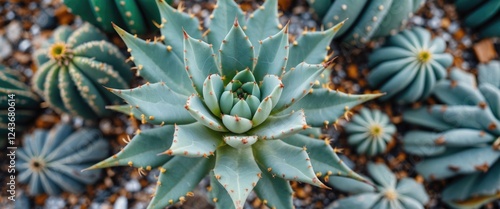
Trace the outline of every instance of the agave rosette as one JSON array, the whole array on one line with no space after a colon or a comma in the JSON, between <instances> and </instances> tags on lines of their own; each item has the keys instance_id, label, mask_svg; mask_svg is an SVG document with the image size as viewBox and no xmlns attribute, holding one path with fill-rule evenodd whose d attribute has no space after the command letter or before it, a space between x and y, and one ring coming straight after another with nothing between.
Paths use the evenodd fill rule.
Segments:
<instances>
[{"instance_id":1,"label":"agave rosette","mask_svg":"<svg viewBox=\"0 0 500 209\"><path fill-rule=\"evenodd\" d=\"M305 33L290 45L287 30L277 20L277 0L268 0L245 21L243 12L233 0L219 0L213 13L208 31L203 35L197 19L193 16L176 10L162 0L157 2L162 18L160 29L163 35L153 41L144 41L118 28L118 32L128 46L138 71L149 83L134 89L125 90L109 89L128 102L128 106L115 106L110 108L133 115L144 123L153 123L161 127L140 131L120 153L92 167L97 168L121 165L129 165L144 170L161 167L156 192L148 208L162 208L180 201L185 201L199 181L209 174L211 178L210 196L218 208L242 208L252 189L269 207L282 208L292 208L292 192L288 180L299 181L322 187L327 187L317 178L326 175L340 175L363 180L340 161L329 144L305 135L314 127L320 127L337 119L355 105L374 98L379 95L350 95L324 88L312 89L315 83L332 63L319 64L327 57L328 44L342 24L329 30Z\"/></svg>"}]
</instances>

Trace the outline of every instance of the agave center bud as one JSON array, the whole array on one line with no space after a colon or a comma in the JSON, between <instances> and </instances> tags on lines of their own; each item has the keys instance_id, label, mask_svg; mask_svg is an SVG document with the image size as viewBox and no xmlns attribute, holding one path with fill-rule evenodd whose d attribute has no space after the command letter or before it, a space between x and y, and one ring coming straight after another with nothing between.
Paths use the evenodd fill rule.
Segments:
<instances>
[{"instance_id":1,"label":"agave center bud","mask_svg":"<svg viewBox=\"0 0 500 209\"><path fill-rule=\"evenodd\" d=\"M59 65L65 65L65 66L69 65L70 59L72 58L73 54L71 48L66 45L66 44L61 42L57 42L57 43L52 44L49 49L48 54L49 58L56 60Z\"/></svg>"},{"instance_id":2,"label":"agave center bud","mask_svg":"<svg viewBox=\"0 0 500 209\"><path fill-rule=\"evenodd\" d=\"M395 189L389 188L391 189L387 189L384 194L384 195L389 201L396 200L398 197L398 195Z\"/></svg>"},{"instance_id":3,"label":"agave center bud","mask_svg":"<svg viewBox=\"0 0 500 209\"><path fill-rule=\"evenodd\" d=\"M32 159L29 164L31 170L36 171L34 172L39 172L43 170L45 166L45 162L42 161L38 159Z\"/></svg>"},{"instance_id":4,"label":"agave center bud","mask_svg":"<svg viewBox=\"0 0 500 209\"><path fill-rule=\"evenodd\" d=\"M493 149L499 151L500 151L500 135L495 141L493 144Z\"/></svg>"},{"instance_id":5,"label":"agave center bud","mask_svg":"<svg viewBox=\"0 0 500 209\"><path fill-rule=\"evenodd\" d=\"M374 138L382 136L384 131L383 132L383 128L378 124L372 124L369 129L369 132L370 136Z\"/></svg>"},{"instance_id":6,"label":"agave center bud","mask_svg":"<svg viewBox=\"0 0 500 209\"><path fill-rule=\"evenodd\" d=\"M423 50L418 53L417 58L421 63L425 63L429 62L432 58L432 53L427 50Z\"/></svg>"}]
</instances>

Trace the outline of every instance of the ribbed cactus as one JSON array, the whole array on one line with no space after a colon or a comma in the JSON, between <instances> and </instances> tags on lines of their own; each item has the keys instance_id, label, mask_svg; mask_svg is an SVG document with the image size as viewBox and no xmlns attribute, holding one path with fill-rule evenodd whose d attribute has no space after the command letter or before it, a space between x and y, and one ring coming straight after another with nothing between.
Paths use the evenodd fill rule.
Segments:
<instances>
[{"instance_id":1,"label":"ribbed cactus","mask_svg":"<svg viewBox=\"0 0 500 209\"><path fill-rule=\"evenodd\" d=\"M382 37L392 34L393 35L400 31L406 24L415 11L419 9L424 2L423 0L355 0L308 0L312 8L322 20L323 25L329 28L347 19L343 28L339 30L336 37L343 42L352 45L358 45L363 44L375 38Z\"/></svg>"},{"instance_id":2,"label":"ribbed cactus","mask_svg":"<svg viewBox=\"0 0 500 209\"><path fill-rule=\"evenodd\" d=\"M373 180L369 181L376 186L374 187L365 183L341 177L333 177L329 179L330 184L334 185L342 191L347 192L354 195L349 197L336 201L329 205L326 209L425 209L424 205L430 200L423 185L410 178L403 178L398 181L396 177L386 165L382 164L369 163L367 169Z\"/></svg>"},{"instance_id":3,"label":"ribbed cactus","mask_svg":"<svg viewBox=\"0 0 500 209\"><path fill-rule=\"evenodd\" d=\"M396 127L392 124L387 115L379 110L371 110L367 108L363 108L358 114L353 116L351 121L345 126L345 130L349 136L348 139L348 143L357 147L357 152L363 154L367 154L368 156L372 156L383 153L386 149L388 144L391 140L396 131Z\"/></svg>"},{"instance_id":4,"label":"ribbed cactus","mask_svg":"<svg viewBox=\"0 0 500 209\"><path fill-rule=\"evenodd\" d=\"M63 3L69 8L70 12L80 16L83 20L87 21L109 33L113 32L112 22L124 28L133 33L143 34L156 28L155 23L160 23L160 15L156 6L155 0L105 0L107 1L99 0L63 0ZM164 0L168 2L172 0Z\"/></svg>"},{"instance_id":5,"label":"ribbed cactus","mask_svg":"<svg viewBox=\"0 0 500 209\"><path fill-rule=\"evenodd\" d=\"M31 91L29 86L22 82L22 75L17 71L9 69L2 65L0 65L0 146L4 144L3 140L7 139L7 134L14 130L15 132L20 131L26 128L25 126L33 120L36 116L40 101L39 97ZM15 124L15 126L10 126L11 130L9 130L9 123ZM16 100L13 103L8 101L12 99ZM14 121L8 119L13 117L15 117Z\"/></svg>"},{"instance_id":6,"label":"ribbed cactus","mask_svg":"<svg viewBox=\"0 0 500 209\"><path fill-rule=\"evenodd\" d=\"M500 1L496 0L482 0L478 1L462 0L455 0L455 5L458 12L463 17L465 25L472 28L482 37L500 37Z\"/></svg>"},{"instance_id":7,"label":"ribbed cactus","mask_svg":"<svg viewBox=\"0 0 500 209\"><path fill-rule=\"evenodd\" d=\"M369 65L371 71L367 79L371 86L379 89L383 92L388 92L385 96L381 97L382 100L392 99L399 103L409 103L428 98L437 82L446 76L446 69L452 64L453 58L450 54L444 52L446 48L446 43L442 38L438 37L432 39L429 31L419 27L403 31L396 35L389 38L386 44L372 53L369 58Z\"/></svg>"},{"instance_id":8,"label":"ribbed cactus","mask_svg":"<svg viewBox=\"0 0 500 209\"><path fill-rule=\"evenodd\" d=\"M74 132L71 126L64 123L56 125L51 131L37 129L32 135L27 135L24 139L23 147L16 153L18 177L19 181L29 185L29 194L34 195L45 193L52 195L56 195L64 191L75 193L79 193L85 190L85 185L93 183L99 179L100 175L100 170L81 172L81 170L106 157L108 152L108 142L100 136L100 132L95 129L84 128Z\"/></svg>"},{"instance_id":9,"label":"ribbed cactus","mask_svg":"<svg viewBox=\"0 0 500 209\"><path fill-rule=\"evenodd\" d=\"M163 1L157 1L162 17L161 28L162 36L151 42L141 40L119 28L115 28L127 45L140 73L149 83L134 89L125 90L111 89L112 92L126 100L131 105L127 113L137 117L144 123L158 124L162 127L138 132L122 152L92 167L97 168L121 165L135 166L143 171L159 167L160 171L157 189L148 208L163 208L174 203L186 201L199 181L207 175L211 177L210 196L218 208L242 208L252 189L271 208L292 208L292 191L288 181L299 181L326 188L318 177L326 175L340 175L363 180L343 164L327 141L318 140L298 133L308 134L311 126L320 127L347 113L351 107L374 98L379 95L350 95L322 88L312 90L313 85L324 70L331 67L331 61L324 64L308 64L304 62L321 63L327 54L327 46L341 25L326 31L309 32L290 44L287 29L278 22L277 0L268 0L245 20L243 12L233 0L219 0L211 17L211 23L205 37L199 29L199 23L196 18L176 10ZM121 106L114 108L123 111L128 108Z\"/></svg>"},{"instance_id":10,"label":"ribbed cactus","mask_svg":"<svg viewBox=\"0 0 500 209\"><path fill-rule=\"evenodd\" d=\"M105 109L106 105L121 103L121 99L115 96L105 89L103 86L114 88L127 88L132 76L129 65L125 63L125 58L119 51L117 47L106 41L106 36L100 32L93 26L87 23L73 31L69 26L61 26L54 31L52 40L41 49L35 51L34 56L38 69L32 79L33 87L37 93L39 93L51 107L60 113L68 113L74 116L79 116L88 119L94 119L98 117L108 116L112 111Z\"/></svg>"},{"instance_id":11,"label":"ribbed cactus","mask_svg":"<svg viewBox=\"0 0 500 209\"><path fill-rule=\"evenodd\" d=\"M411 131L404 138L405 150L414 154L428 157L416 166L417 171L421 173L427 180L442 179L457 176L461 176L447 186L443 193L443 200L455 208L468 209L476 208L500 197L500 74L500 61L493 61L488 64L483 64L479 66L478 74L479 86L472 75L456 69L451 72L450 79L442 81L435 87L434 95L445 104L435 105L408 111L404 113L404 120L408 122L433 129L438 132L422 131Z\"/></svg>"}]
</instances>

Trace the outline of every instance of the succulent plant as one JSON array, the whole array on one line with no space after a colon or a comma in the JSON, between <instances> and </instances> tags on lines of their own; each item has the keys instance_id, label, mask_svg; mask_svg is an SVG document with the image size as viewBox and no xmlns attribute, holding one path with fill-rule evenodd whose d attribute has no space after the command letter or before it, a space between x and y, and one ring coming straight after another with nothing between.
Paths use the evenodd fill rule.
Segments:
<instances>
[{"instance_id":1,"label":"succulent plant","mask_svg":"<svg viewBox=\"0 0 500 209\"><path fill-rule=\"evenodd\" d=\"M0 146L3 145L4 141L7 137L8 133L20 131L25 129L27 124L35 117L40 104L40 99L35 93L31 92L30 87L23 82L22 81L23 77L19 72L8 68L0 64ZM10 105L9 99L15 99L15 102ZM8 123L16 124L14 127L10 126L10 131ZM15 121L8 120L13 116L15 117Z\"/></svg>"},{"instance_id":2,"label":"succulent plant","mask_svg":"<svg viewBox=\"0 0 500 209\"><path fill-rule=\"evenodd\" d=\"M403 31L396 35L389 38L386 44L372 53L369 58L369 65L371 71L367 79L370 85L375 88L379 88L383 92L388 92L380 100L392 99L399 103L409 103L428 98L437 82L445 77L447 68L452 64L453 58L450 54L444 52L446 48L446 43L442 38L438 37L432 39L429 31L419 27Z\"/></svg>"},{"instance_id":3,"label":"succulent plant","mask_svg":"<svg viewBox=\"0 0 500 209\"><path fill-rule=\"evenodd\" d=\"M371 110L367 108L364 108L360 110L359 114L353 116L352 121L345 125L345 132L349 135L348 140L348 144L357 146L357 153L367 154L369 156L373 156L385 152L388 143L392 140L392 136L396 131L396 127L390 121L388 116L379 110Z\"/></svg>"},{"instance_id":4,"label":"succulent plant","mask_svg":"<svg viewBox=\"0 0 500 209\"><path fill-rule=\"evenodd\" d=\"M460 15L464 17L464 21L465 25L472 28L478 32L479 36L484 37L500 37L500 2L496 0L469 1L467 0L455 0L455 5L457 10Z\"/></svg>"},{"instance_id":5,"label":"succulent plant","mask_svg":"<svg viewBox=\"0 0 500 209\"><path fill-rule=\"evenodd\" d=\"M126 100L130 106L118 106L113 109L127 112L145 123L157 124L161 127L139 131L121 152L92 167L97 168L122 165L134 166L144 171L159 167L160 173L157 189L148 208L162 208L177 202L183 202L192 194L191 190L208 174L211 179L210 196L218 208L242 208L249 194L253 189L268 206L276 208L292 208L292 191L288 181L299 181L322 187L327 187L317 178L326 175L340 175L362 180L339 160L329 142L308 137L310 126L321 127L347 113L351 107L374 98L379 95L350 95L323 88L311 89L323 70L332 66L332 61L321 64L306 64L322 62L327 54L327 46L341 25L328 30L307 33L289 45L287 28L278 24L277 0L268 0L245 20L242 11L233 0L219 0L213 13L210 26L203 36L197 19L187 14L179 12L163 1L157 1L162 18L161 29L163 36L150 43L139 39L121 29L115 28L128 46L141 75L150 82L137 88L126 90L112 89L111 91Z\"/></svg>"},{"instance_id":6,"label":"succulent plant","mask_svg":"<svg viewBox=\"0 0 500 209\"><path fill-rule=\"evenodd\" d=\"M403 209L425 209L424 205L430 200L425 190L424 186L413 179L409 178L403 178L398 181L396 177L386 165L382 164L376 164L370 162L367 167L367 169L373 180L369 180L370 184L365 183L342 177L331 177L328 182L342 191L353 194L353 196L338 200L329 205L326 209Z\"/></svg>"},{"instance_id":7,"label":"succulent plant","mask_svg":"<svg viewBox=\"0 0 500 209\"><path fill-rule=\"evenodd\" d=\"M353 1L347 0L308 0L311 7L322 20L324 26L330 28L344 20L349 19L338 32L336 38L343 42L353 46L363 44L373 39L389 35L393 35L400 31L406 24L415 11L418 10L425 1L421 0L374 0L370 1L364 0Z\"/></svg>"},{"instance_id":8,"label":"succulent plant","mask_svg":"<svg viewBox=\"0 0 500 209\"><path fill-rule=\"evenodd\" d=\"M121 27L125 28L132 33L143 34L156 28L155 23L160 22L160 15L156 6L155 0L110 0L106 1L98 0L63 0L63 3L68 7L69 11L79 16L84 20L102 29L107 32L113 32L112 23L119 25ZM171 0L166 0L164 1L171 2Z\"/></svg>"},{"instance_id":9,"label":"succulent plant","mask_svg":"<svg viewBox=\"0 0 500 209\"><path fill-rule=\"evenodd\" d=\"M416 165L416 169L428 180L456 177L445 189L442 196L443 200L455 208L477 208L486 203L500 198L500 71L500 61L493 61L488 64L479 65L478 74L479 86L472 75L456 69L451 72L449 80L443 80L437 84L433 94L445 104L441 105L434 105L406 111L404 115L404 120L437 131L411 131L404 138L405 150L416 155L427 156L423 161Z\"/></svg>"},{"instance_id":10,"label":"succulent plant","mask_svg":"<svg viewBox=\"0 0 500 209\"><path fill-rule=\"evenodd\" d=\"M69 124L61 123L56 125L53 129L49 131L40 129L35 130L33 134L25 136L23 143L24 146L16 152L18 177L19 181L29 185L29 194L34 195L45 193L52 195L56 195L64 191L75 193L80 193L85 189L85 185L93 183L99 179L100 175L100 170L94 170L85 172L81 172L81 170L106 157L108 152L108 142L100 136L100 132L95 129L83 128L75 132Z\"/></svg>"},{"instance_id":11,"label":"succulent plant","mask_svg":"<svg viewBox=\"0 0 500 209\"><path fill-rule=\"evenodd\" d=\"M105 109L106 105L122 103L120 98L115 96L105 89L103 86L114 88L127 88L132 76L129 65L125 62L125 58L115 46L108 42L106 36L93 26L87 23L73 31L69 26L61 26L54 31L53 39L44 47L34 52L34 56L38 69L32 79L33 87L37 93L41 95L49 105L59 113L68 113L74 116L80 116L87 119L93 119L100 117L108 116L112 111Z\"/></svg>"}]
</instances>

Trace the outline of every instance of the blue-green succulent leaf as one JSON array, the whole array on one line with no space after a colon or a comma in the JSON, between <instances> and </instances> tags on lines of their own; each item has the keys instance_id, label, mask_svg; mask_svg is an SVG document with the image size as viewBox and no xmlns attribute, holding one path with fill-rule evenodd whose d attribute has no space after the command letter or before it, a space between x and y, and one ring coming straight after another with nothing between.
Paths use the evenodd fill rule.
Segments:
<instances>
[{"instance_id":1,"label":"blue-green succulent leaf","mask_svg":"<svg viewBox=\"0 0 500 209\"><path fill-rule=\"evenodd\" d=\"M248 38L239 24L237 20L236 20L232 28L227 34L222 42L219 52L220 53L221 71L225 78L225 82L226 84L233 79L234 76L240 71L247 70L245 69L253 70L254 54L254 48Z\"/></svg>"},{"instance_id":2,"label":"blue-green succulent leaf","mask_svg":"<svg viewBox=\"0 0 500 209\"><path fill-rule=\"evenodd\" d=\"M200 123L209 128L215 131L222 132L226 132L227 130L222 123L222 121L217 117L211 114L211 112L207 108L201 99L197 95L193 95L188 98L185 108L189 113L194 118Z\"/></svg>"},{"instance_id":3,"label":"blue-green succulent leaf","mask_svg":"<svg viewBox=\"0 0 500 209\"><path fill-rule=\"evenodd\" d=\"M284 72L287 65L289 47L288 38L288 26L273 36L267 37L262 41L252 45L256 47L260 45L260 49L258 52L258 60L253 73L257 81L262 81L264 77L269 74L274 75L281 77Z\"/></svg>"},{"instance_id":4,"label":"blue-green succulent leaf","mask_svg":"<svg viewBox=\"0 0 500 209\"><path fill-rule=\"evenodd\" d=\"M215 47L219 47L223 41L224 37L228 34L236 19L240 21L242 28L245 24L245 17L243 11L239 7L239 6L235 1L231 0L221 0L217 2L216 7L210 17L212 22L210 23L208 36L207 38L209 43L213 44Z\"/></svg>"},{"instance_id":5,"label":"blue-green succulent leaf","mask_svg":"<svg viewBox=\"0 0 500 209\"><path fill-rule=\"evenodd\" d=\"M259 52L260 46L259 42L279 32L282 27L278 20L278 0L271 0L269 1L265 1L263 5L258 8L255 12L251 14L247 22L246 26L247 26L245 31L249 38L253 46L255 46L255 52Z\"/></svg>"},{"instance_id":6,"label":"blue-green succulent leaf","mask_svg":"<svg viewBox=\"0 0 500 209\"><path fill-rule=\"evenodd\" d=\"M263 172L262 173L261 177L254 190L258 197L265 202L268 207L273 208L293 208L293 198L292 196L293 192L291 187L288 181L284 179L280 178L275 178L272 173L268 172ZM259 168L263 171L267 169L260 164Z\"/></svg>"},{"instance_id":7,"label":"blue-green succulent leaf","mask_svg":"<svg viewBox=\"0 0 500 209\"><path fill-rule=\"evenodd\" d=\"M219 73L214 52L212 46L198 39L198 40L191 37L184 33L184 64L189 77L192 81L194 87L199 94L203 94L204 83L209 75Z\"/></svg>"},{"instance_id":8,"label":"blue-green succulent leaf","mask_svg":"<svg viewBox=\"0 0 500 209\"><path fill-rule=\"evenodd\" d=\"M305 117L304 113L301 109L300 111L293 112L289 114L280 116L270 116L265 122L258 126L252 129L247 133L259 136L259 139L281 139L290 136L308 128Z\"/></svg>"},{"instance_id":9,"label":"blue-green succulent leaf","mask_svg":"<svg viewBox=\"0 0 500 209\"><path fill-rule=\"evenodd\" d=\"M216 208L220 208L235 209L234 205L231 198L225 188L216 179L213 171L211 171L209 177L210 175L210 187L209 196L213 203L215 204Z\"/></svg>"},{"instance_id":10,"label":"blue-green succulent leaf","mask_svg":"<svg viewBox=\"0 0 500 209\"><path fill-rule=\"evenodd\" d=\"M214 131L210 129L204 125L200 123L192 123L194 124L182 125L176 125L172 145L165 153L169 155L175 155L189 157L206 157L214 154L216 149L223 144L223 138L222 133Z\"/></svg>"}]
</instances>

